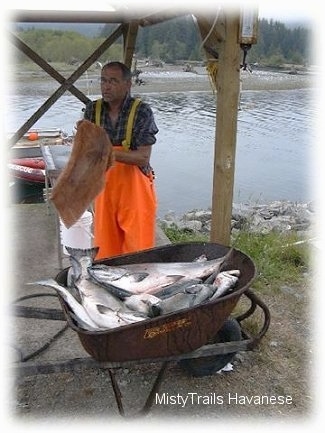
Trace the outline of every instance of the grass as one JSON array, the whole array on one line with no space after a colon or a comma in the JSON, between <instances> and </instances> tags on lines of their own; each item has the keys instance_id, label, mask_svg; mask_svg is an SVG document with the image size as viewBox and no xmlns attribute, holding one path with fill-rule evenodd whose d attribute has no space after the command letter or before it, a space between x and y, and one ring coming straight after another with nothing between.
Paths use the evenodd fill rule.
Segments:
<instances>
[{"instance_id":1,"label":"grass","mask_svg":"<svg viewBox=\"0 0 325 433\"><path fill-rule=\"evenodd\" d=\"M305 274L309 269L310 264L309 251L307 243L300 243L301 239L297 232L290 232L286 234L275 232L271 232L267 234L260 234L247 231L241 231L231 238L231 246L241 251L251 257L257 269L257 277L254 283L254 288L261 292L265 290L276 292L281 286L288 285L298 285L303 279ZM188 231L180 230L175 226L164 229L165 233L172 243L189 242L209 242L209 236L202 234Z\"/></svg>"},{"instance_id":2,"label":"grass","mask_svg":"<svg viewBox=\"0 0 325 433\"><path fill-rule=\"evenodd\" d=\"M270 327L253 351L241 354L244 360L242 364L236 365L237 374L227 376L227 389L233 386L237 391L240 383L244 383L244 393L290 395L294 396L295 404L302 412L307 410L311 403L305 398L312 393L309 387L310 380L308 371L310 367L312 351L310 345L311 328L314 318L310 313L310 279L305 275L311 271L310 253L308 243L302 243L301 234L292 231L285 234L276 232L271 232L267 234L253 233L243 229L231 237L230 245L251 257L257 269L257 276L252 285L253 292L262 300L269 310L271 319ZM265 319L262 310L258 307L252 314L241 323L242 329L254 338L261 332ZM165 230L166 234L173 243L182 242L209 241L208 235L185 232L173 227ZM243 295L231 314L234 318L249 310L250 300ZM266 408L267 414L270 408Z\"/></svg>"},{"instance_id":3,"label":"grass","mask_svg":"<svg viewBox=\"0 0 325 433\"><path fill-rule=\"evenodd\" d=\"M287 322L291 316L300 318L304 315L305 301L295 298L295 293L302 294L307 283L306 272L310 272L310 252L307 243L301 243L302 237L296 232L289 232L285 234L277 232L271 232L267 234L255 233L243 230L231 237L231 246L241 251L250 257L256 266L257 275L251 287L257 295L261 294L272 312L273 317L282 317L281 309L285 311ZM173 243L186 242L209 242L209 236L189 231L180 230L175 226L165 229L165 233ZM260 312L245 320L244 329L254 336L260 328L263 318ZM245 312L249 309L250 302L243 297L232 313L236 316ZM286 346L292 345L291 331L288 331ZM262 353L268 354L270 349L267 345ZM289 287L289 294L282 290L286 287Z\"/></svg>"},{"instance_id":4,"label":"grass","mask_svg":"<svg viewBox=\"0 0 325 433\"><path fill-rule=\"evenodd\" d=\"M232 245L252 258L255 264L258 276L253 286L260 292L266 289L275 292L283 285L298 285L303 279L305 274L309 268L309 251L307 243L296 243L301 241L301 237L295 232L290 232L287 234L272 232L265 234L253 234L245 231L239 233L232 241Z\"/></svg>"}]
</instances>

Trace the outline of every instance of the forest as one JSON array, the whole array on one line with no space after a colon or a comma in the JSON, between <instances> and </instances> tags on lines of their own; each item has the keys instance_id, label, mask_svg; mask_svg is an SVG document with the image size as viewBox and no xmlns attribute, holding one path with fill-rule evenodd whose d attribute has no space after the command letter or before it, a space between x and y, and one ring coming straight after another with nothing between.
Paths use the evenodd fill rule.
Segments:
<instances>
[{"instance_id":1,"label":"forest","mask_svg":"<svg viewBox=\"0 0 325 433\"><path fill-rule=\"evenodd\" d=\"M168 21L139 29L138 33L135 53L137 59L147 59L156 64L168 63L172 64L192 61L203 62L205 57L201 39L194 19L190 15L172 19ZM283 23L275 20L260 19L258 23L258 36L257 43L253 45L249 51L247 60L249 64L257 64L263 66L272 66L276 67L284 64L307 65L312 63L311 34L308 28L301 26L289 28ZM38 28L35 26L25 29L18 25L15 32L17 36L38 53L48 62L61 62L69 64L76 64L84 61L104 40L116 28L116 24L107 24L100 29L97 35L91 36L86 36L76 31ZM103 62L122 59L122 38L113 44L98 61ZM12 62L17 63L29 61L27 57L17 50L12 57Z\"/></svg>"}]
</instances>

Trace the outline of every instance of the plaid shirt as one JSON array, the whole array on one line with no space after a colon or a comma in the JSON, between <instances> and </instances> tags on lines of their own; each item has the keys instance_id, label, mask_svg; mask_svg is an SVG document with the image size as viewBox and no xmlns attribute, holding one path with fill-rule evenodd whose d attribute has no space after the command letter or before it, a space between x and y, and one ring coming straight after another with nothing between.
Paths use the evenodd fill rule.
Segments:
<instances>
[{"instance_id":1,"label":"plaid shirt","mask_svg":"<svg viewBox=\"0 0 325 433\"><path fill-rule=\"evenodd\" d=\"M158 132L158 131L151 108L147 103L141 102L138 107L135 118L131 141L130 150L135 150L139 147L145 145L152 145L157 141L155 136ZM124 101L115 126L113 126L109 116L109 103L102 100L102 106L100 120L101 125L107 133L113 145L121 145L126 135L127 122L131 107L131 104L134 98L127 95ZM85 106L84 118L94 123L95 123L95 111L96 101L92 101ZM142 171L147 175L151 170L151 166L141 167Z\"/></svg>"}]
</instances>

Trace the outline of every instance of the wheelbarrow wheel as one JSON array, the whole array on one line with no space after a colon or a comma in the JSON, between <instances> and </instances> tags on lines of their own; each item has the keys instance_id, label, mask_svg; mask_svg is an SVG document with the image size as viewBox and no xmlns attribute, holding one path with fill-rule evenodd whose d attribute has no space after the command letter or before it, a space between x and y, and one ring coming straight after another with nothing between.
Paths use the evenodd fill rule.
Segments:
<instances>
[{"instance_id":1,"label":"wheelbarrow wheel","mask_svg":"<svg viewBox=\"0 0 325 433\"><path fill-rule=\"evenodd\" d=\"M233 352L226 354L199 358L185 359L178 362L179 366L190 375L196 377L201 377L211 375L215 373L224 367L233 359L237 352ZM238 322L234 319L227 319L211 343L222 343L232 341L241 341L241 328Z\"/></svg>"}]
</instances>

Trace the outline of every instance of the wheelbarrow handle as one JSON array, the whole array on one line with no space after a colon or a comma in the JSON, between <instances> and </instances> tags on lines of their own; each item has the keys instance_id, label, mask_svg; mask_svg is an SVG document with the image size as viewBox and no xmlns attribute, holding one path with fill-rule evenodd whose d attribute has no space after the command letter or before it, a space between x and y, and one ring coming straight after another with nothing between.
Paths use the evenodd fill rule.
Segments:
<instances>
[{"instance_id":1,"label":"wheelbarrow handle","mask_svg":"<svg viewBox=\"0 0 325 433\"><path fill-rule=\"evenodd\" d=\"M251 301L251 305L249 309L244 313L236 317L236 319L239 323L247 318L252 315L255 311L257 306L261 308L263 312L264 316L264 322L262 327L260 331L253 337L246 334L246 335L249 340L247 348L252 349L258 345L260 341L267 331L269 327L270 323L270 311L266 305L251 289L247 289L243 294Z\"/></svg>"}]
</instances>

